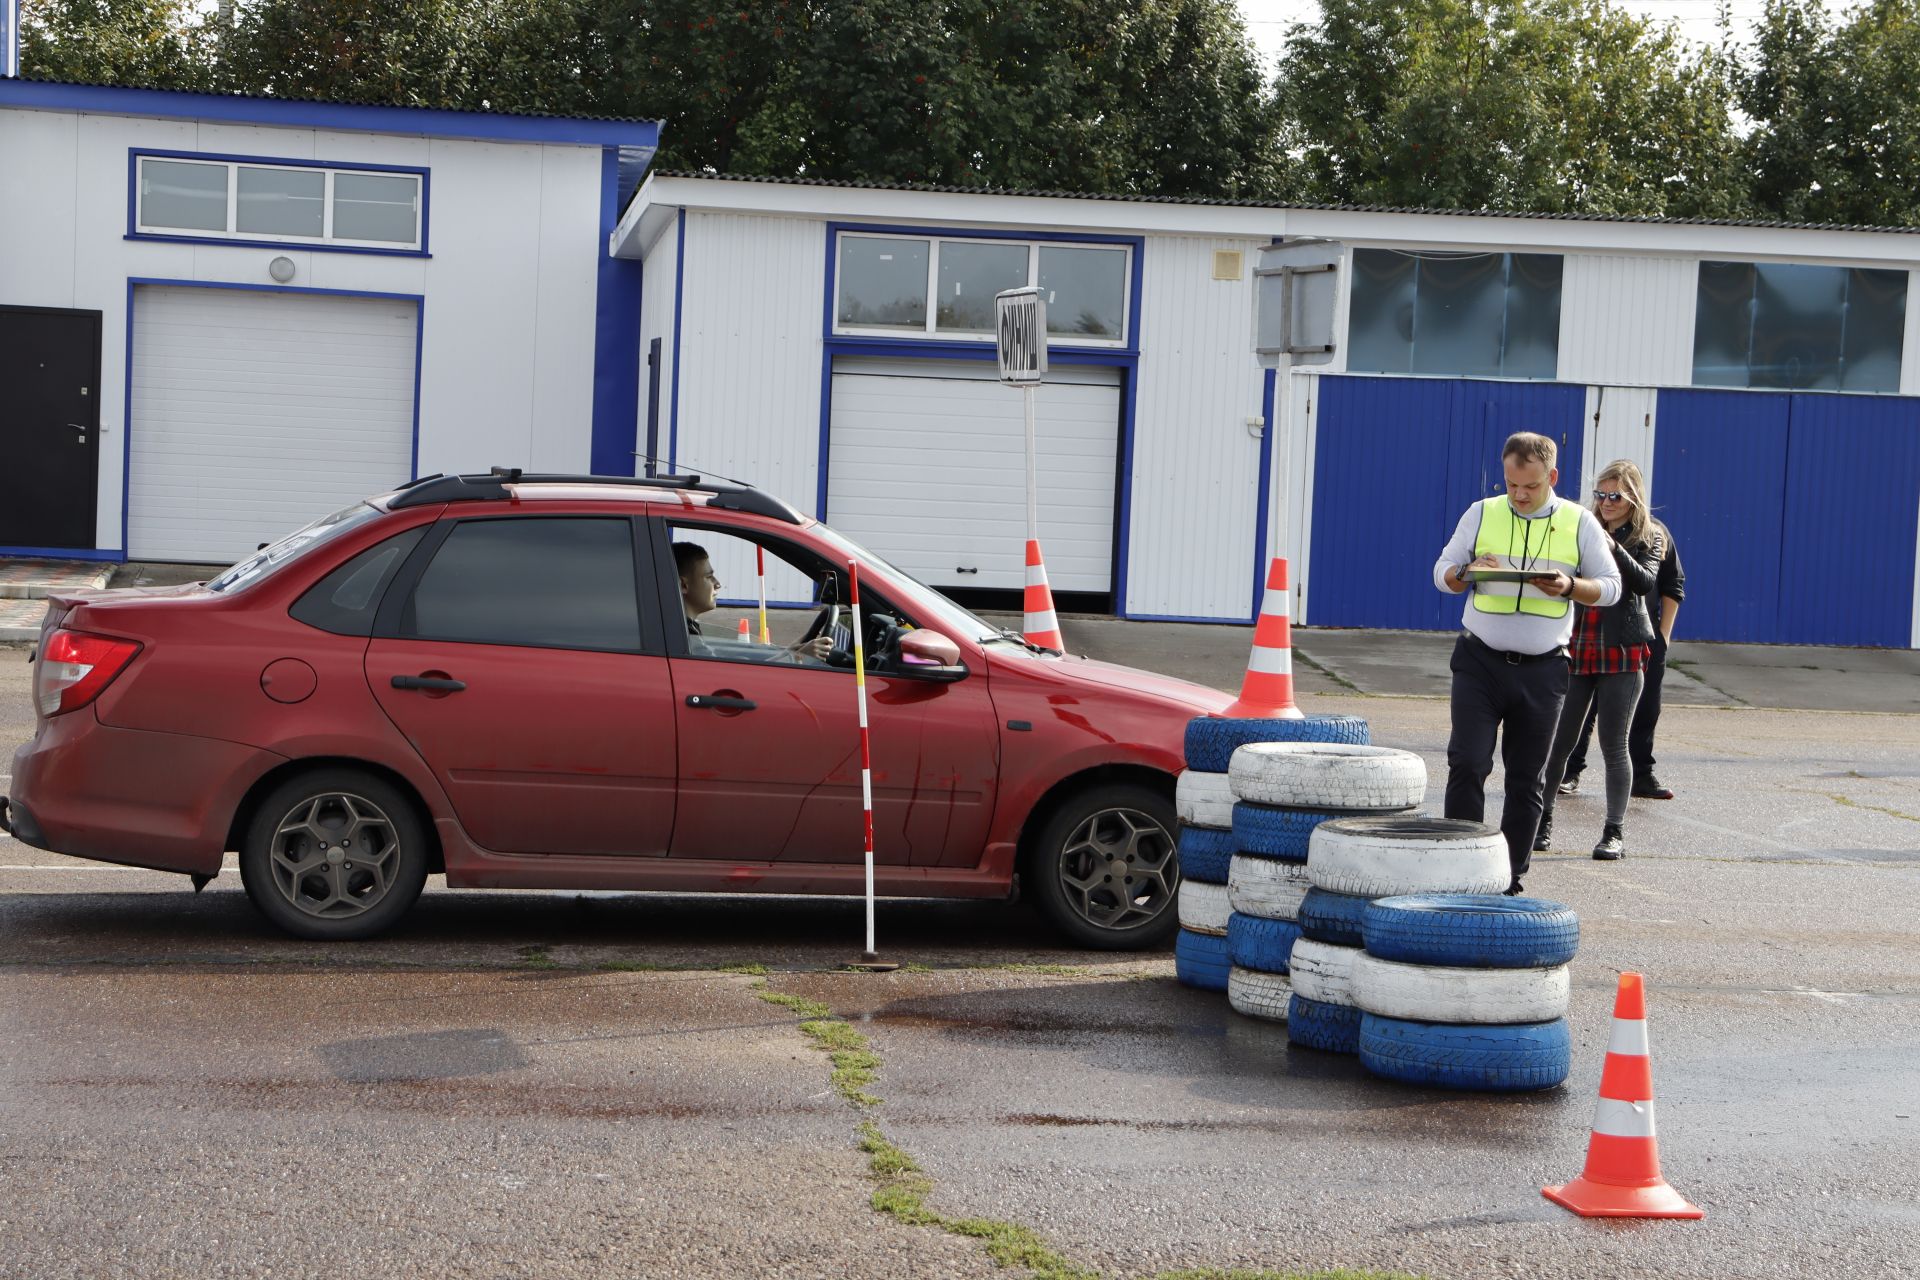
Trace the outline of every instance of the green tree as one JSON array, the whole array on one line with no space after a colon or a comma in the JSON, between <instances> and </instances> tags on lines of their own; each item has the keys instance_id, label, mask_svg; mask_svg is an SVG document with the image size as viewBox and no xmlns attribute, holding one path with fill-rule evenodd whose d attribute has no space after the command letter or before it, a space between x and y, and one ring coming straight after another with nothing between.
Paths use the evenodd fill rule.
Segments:
<instances>
[{"instance_id":1,"label":"green tree","mask_svg":"<svg viewBox=\"0 0 1920 1280\"><path fill-rule=\"evenodd\" d=\"M1920 16L1912 0L1879 0L1834 21L1817 0L1771 0L1757 28L1753 55L1739 82L1739 106L1755 125L1746 142L1753 200L1766 214L1789 220L1901 226L1920 225Z\"/></svg>"},{"instance_id":2,"label":"green tree","mask_svg":"<svg viewBox=\"0 0 1920 1280\"><path fill-rule=\"evenodd\" d=\"M47 79L201 91L212 86L211 53L207 30L194 0L24 0L21 12L21 72L26 75Z\"/></svg>"},{"instance_id":3,"label":"green tree","mask_svg":"<svg viewBox=\"0 0 1920 1280\"><path fill-rule=\"evenodd\" d=\"M1721 54L1685 45L1672 26L1652 26L1602 0L1325 0L1321 22L1295 27L1281 65L1277 90L1284 142L1300 159L1300 198L1348 203L1557 212L1691 216L1736 214L1746 205L1739 146L1729 120L1732 72Z\"/></svg>"}]
</instances>

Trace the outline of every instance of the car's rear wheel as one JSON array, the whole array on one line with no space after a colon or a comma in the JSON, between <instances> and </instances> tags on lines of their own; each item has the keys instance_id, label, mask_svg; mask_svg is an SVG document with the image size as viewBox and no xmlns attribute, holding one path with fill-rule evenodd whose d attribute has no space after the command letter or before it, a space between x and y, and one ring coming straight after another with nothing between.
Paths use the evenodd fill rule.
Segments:
<instances>
[{"instance_id":1,"label":"car's rear wheel","mask_svg":"<svg viewBox=\"0 0 1920 1280\"><path fill-rule=\"evenodd\" d=\"M304 773L279 784L259 803L243 839L239 860L243 883L253 904L279 928L301 937L320 940L352 940L370 937L392 926L413 905L424 885L429 858L423 826L407 797L383 779L357 769L333 768Z\"/></svg>"},{"instance_id":2,"label":"car's rear wheel","mask_svg":"<svg viewBox=\"0 0 1920 1280\"><path fill-rule=\"evenodd\" d=\"M1035 899L1052 923L1078 945L1098 949L1142 949L1166 942L1178 925L1176 902L1179 881L1175 812L1171 797L1142 783L1107 783L1073 795L1051 813L1035 842L1027 870Z\"/></svg>"}]
</instances>

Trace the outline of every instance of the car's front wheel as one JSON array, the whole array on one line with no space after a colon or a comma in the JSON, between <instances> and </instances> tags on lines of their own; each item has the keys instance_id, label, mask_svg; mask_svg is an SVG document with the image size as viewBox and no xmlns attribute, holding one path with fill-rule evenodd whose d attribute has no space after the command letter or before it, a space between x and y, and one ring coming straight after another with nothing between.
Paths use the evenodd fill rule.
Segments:
<instances>
[{"instance_id":1,"label":"car's front wheel","mask_svg":"<svg viewBox=\"0 0 1920 1280\"><path fill-rule=\"evenodd\" d=\"M355 940L373 936L392 926L413 904L423 888L429 859L424 828L407 798L390 783L361 770L338 768L303 773L278 785L259 804L243 838L239 861L243 883L256 908L282 929L297 936L319 940Z\"/></svg>"},{"instance_id":2,"label":"car's front wheel","mask_svg":"<svg viewBox=\"0 0 1920 1280\"><path fill-rule=\"evenodd\" d=\"M1046 916L1076 944L1094 949L1145 949L1165 942L1177 926L1178 867L1175 811L1171 796L1140 783L1108 783L1077 793L1053 811L1035 841L1026 874L1034 896Z\"/></svg>"}]
</instances>

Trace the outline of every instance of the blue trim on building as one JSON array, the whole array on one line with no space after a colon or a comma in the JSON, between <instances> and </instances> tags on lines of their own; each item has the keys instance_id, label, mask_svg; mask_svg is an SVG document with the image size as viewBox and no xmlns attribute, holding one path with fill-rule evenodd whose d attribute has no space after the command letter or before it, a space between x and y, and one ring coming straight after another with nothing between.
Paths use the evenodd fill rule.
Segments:
<instances>
[{"instance_id":1,"label":"blue trim on building","mask_svg":"<svg viewBox=\"0 0 1920 1280\"><path fill-rule=\"evenodd\" d=\"M1262 409L1264 421L1259 453L1259 470L1260 482L1257 508L1252 601L1249 620L1257 622L1264 595L1268 565L1268 532L1271 494L1273 486L1272 466L1276 400L1277 370L1267 369L1263 374ZM1291 581L1297 583L1298 568L1290 563Z\"/></svg>"},{"instance_id":2,"label":"blue trim on building","mask_svg":"<svg viewBox=\"0 0 1920 1280\"><path fill-rule=\"evenodd\" d=\"M670 394L669 427L669 473L677 472L678 415L682 332L686 230L686 211L684 207L677 210L673 334L673 383Z\"/></svg>"},{"instance_id":3,"label":"blue trim on building","mask_svg":"<svg viewBox=\"0 0 1920 1280\"><path fill-rule=\"evenodd\" d=\"M23 108L217 121L222 122L478 140L658 149L659 122L542 117L423 108L287 100L15 79L0 81L0 105Z\"/></svg>"},{"instance_id":4,"label":"blue trim on building","mask_svg":"<svg viewBox=\"0 0 1920 1280\"><path fill-rule=\"evenodd\" d=\"M149 241L374 255L430 258L430 205L431 173L427 167L318 161L301 159L129 147L128 152L128 210L127 229L123 239ZM247 238L141 230L138 218L139 161L143 158L194 160L220 163L309 168L335 171L409 174L421 178L421 211L418 248L388 248L291 239Z\"/></svg>"},{"instance_id":5,"label":"blue trim on building","mask_svg":"<svg viewBox=\"0 0 1920 1280\"><path fill-rule=\"evenodd\" d=\"M126 560L124 551L114 550L35 547L22 546L0 546L0 557L7 557L120 563Z\"/></svg>"},{"instance_id":6,"label":"blue trim on building","mask_svg":"<svg viewBox=\"0 0 1920 1280\"><path fill-rule=\"evenodd\" d=\"M827 222L822 325L822 358L815 517L824 520L828 517L832 373L835 356L854 355L916 359L996 360L995 342L933 338L896 338L834 334L838 238L841 231L973 239L1006 239L1051 244L1111 244L1131 247L1126 345L1089 347L1048 341L1048 362L1118 368L1121 373L1121 433L1116 455L1117 482L1111 608L1125 618L1131 500L1141 322L1141 298L1145 236L1076 234L1062 235L1029 231L991 230L867 223Z\"/></svg>"},{"instance_id":7,"label":"blue trim on building","mask_svg":"<svg viewBox=\"0 0 1920 1280\"><path fill-rule=\"evenodd\" d=\"M640 386L640 326L642 263L613 257L606 245L619 217L620 156L618 148L608 147L602 152L591 439L590 444L590 469L595 475L636 476L634 449Z\"/></svg>"},{"instance_id":8,"label":"blue trim on building","mask_svg":"<svg viewBox=\"0 0 1920 1280\"><path fill-rule=\"evenodd\" d=\"M122 559L127 557L130 510L133 399L132 386L136 288L142 286L198 288L238 291L269 292L371 298L413 302L416 306L416 351L412 438L410 449L412 475L417 476L420 433L421 381L424 341L424 295L402 293L147 277L128 277L125 298L125 355L122 430Z\"/></svg>"}]
</instances>

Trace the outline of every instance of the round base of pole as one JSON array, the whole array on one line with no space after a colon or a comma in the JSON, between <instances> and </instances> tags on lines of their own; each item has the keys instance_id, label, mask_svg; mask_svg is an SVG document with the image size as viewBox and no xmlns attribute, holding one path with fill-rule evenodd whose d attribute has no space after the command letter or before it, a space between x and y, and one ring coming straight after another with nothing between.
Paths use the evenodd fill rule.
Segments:
<instances>
[{"instance_id":1,"label":"round base of pole","mask_svg":"<svg viewBox=\"0 0 1920 1280\"><path fill-rule=\"evenodd\" d=\"M898 970L901 966L898 962L889 962L881 961L876 952L862 952L859 960L848 964L844 967L849 970L867 972L890 972Z\"/></svg>"}]
</instances>

